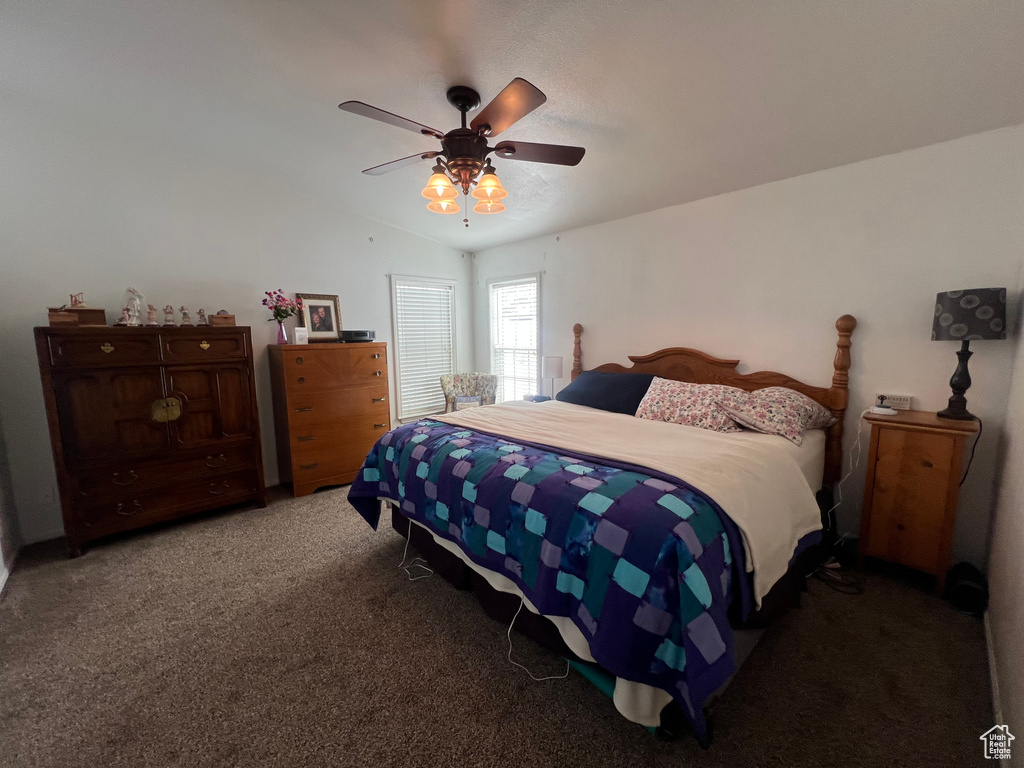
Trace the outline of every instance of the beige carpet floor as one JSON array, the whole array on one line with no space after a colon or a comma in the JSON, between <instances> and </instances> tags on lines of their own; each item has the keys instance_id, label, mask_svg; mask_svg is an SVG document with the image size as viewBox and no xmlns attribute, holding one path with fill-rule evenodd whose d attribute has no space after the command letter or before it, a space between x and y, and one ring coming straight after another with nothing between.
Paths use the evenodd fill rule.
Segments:
<instances>
[{"instance_id":1,"label":"beige carpet floor","mask_svg":"<svg viewBox=\"0 0 1024 768\"><path fill-rule=\"evenodd\" d=\"M404 541L387 527L373 533L345 502L345 488L297 500L281 497L267 508L210 516L101 544L79 559L68 560L60 543L33 546L23 553L0 603L0 765L7 766L639 766L957 766L984 764L979 735L993 725L982 624L918 588L881 576L868 576L864 596L843 596L814 581L803 604L769 631L715 709L715 745L705 753L690 736L665 744L619 716L609 700L574 672L566 680L535 683L506 661L505 628L487 619L471 594L457 592L439 577L409 583L397 569ZM560 661L519 637L516 655L534 671L560 673Z\"/></svg>"}]
</instances>

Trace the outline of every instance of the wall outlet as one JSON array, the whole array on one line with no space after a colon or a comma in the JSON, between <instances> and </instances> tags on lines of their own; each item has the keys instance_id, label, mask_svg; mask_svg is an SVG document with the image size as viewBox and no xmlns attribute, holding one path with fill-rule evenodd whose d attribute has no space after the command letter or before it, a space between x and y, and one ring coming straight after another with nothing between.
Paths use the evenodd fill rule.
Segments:
<instances>
[{"instance_id":1,"label":"wall outlet","mask_svg":"<svg viewBox=\"0 0 1024 768\"><path fill-rule=\"evenodd\" d=\"M907 410L911 409L911 402L912 396L906 395L900 395L884 393L878 393L875 397L874 405L885 405L897 410Z\"/></svg>"}]
</instances>

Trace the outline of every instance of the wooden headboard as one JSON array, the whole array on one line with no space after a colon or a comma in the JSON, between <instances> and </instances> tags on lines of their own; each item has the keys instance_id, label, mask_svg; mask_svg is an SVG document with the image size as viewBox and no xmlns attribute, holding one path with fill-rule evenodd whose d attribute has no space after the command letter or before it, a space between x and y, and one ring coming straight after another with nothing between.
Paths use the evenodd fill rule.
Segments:
<instances>
[{"instance_id":1,"label":"wooden headboard","mask_svg":"<svg viewBox=\"0 0 1024 768\"><path fill-rule=\"evenodd\" d=\"M833 365L832 386L827 388L808 385L784 374L766 370L742 375L736 371L739 360L717 358L700 351L688 348L666 348L644 356L628 356L633 365L627 367L612 363L601 365L591 370L606 372L648 373L664 378L687 382L729 385L748 391L777 386L785 387L801 392L830 410L838 421L827 431L823 488L830 488L841 477L843 422L848 402L851 336L856 326L856 319L850 315L843 315L834 322L838 337ZM572 380L583 371L581 341L583 326L577 322L573 327L574 338Z\"/></svg>"}]
</instances>

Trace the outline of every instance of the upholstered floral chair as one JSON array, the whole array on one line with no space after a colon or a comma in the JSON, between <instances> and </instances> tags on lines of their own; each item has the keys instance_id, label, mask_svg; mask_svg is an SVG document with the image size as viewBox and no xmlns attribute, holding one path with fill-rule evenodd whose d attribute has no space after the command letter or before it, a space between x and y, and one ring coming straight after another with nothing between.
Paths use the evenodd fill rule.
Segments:
<instances>
[{"instance_id":1,"label":"upholstered floral chair","mask_svg":"<svg viewBox=\"0 0 1024 768\"><path fill-rule=\"evenodd\" d=\"M444 375L440 376L440 383L446 402L445 412L455 411L455 400L456 396L480 397L482 405L495 404L498 379L497 375L475 372L458 374Z\"/></svg>"}]
</instances>

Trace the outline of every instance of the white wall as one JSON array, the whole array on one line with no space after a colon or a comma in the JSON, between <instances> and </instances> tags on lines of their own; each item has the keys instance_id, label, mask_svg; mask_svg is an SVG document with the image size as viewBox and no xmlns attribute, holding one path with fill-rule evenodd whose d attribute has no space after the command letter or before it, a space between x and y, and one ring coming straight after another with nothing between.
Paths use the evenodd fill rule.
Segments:
<instances>
[{"instance_id":1,"label":"white wall","mask_svg":"<svg viewBox=\"0 0 1024 768\"><path fill-rule=\"evenodd\" d=\"M990 599L989 621L1003 720L1016 735L1024 732L1024 638L1024 560L1020 557L1024 544L1024 334L1020 326L1022 312L1018 310L1018 322L1016 328L1016 362L1014 368L1007 417L1004 430L996 512L993 524L992 547L989 561ZM1024 279L1019 287L1024 292Z\"/></svg>"},{"instance_id":2,"label":"white wall","mask_svg":"<svg viewBox=\"0 0 1024 768\"><path fill-rule=\"evenodd\" d=\"M460 363L472 364L472 337L469 257L425 239L330 207L268 177L223 165L196 148L156 145L124 125L93 125L49 107L10 99L0 117L0 163L5 177L0 189L0 355L6 370L0 381L0 405L22 535L26 543L62 534L62 527L31 327L47 324L46 307L66 303L69 293L83 291L88 305L106 307L109 323L116 319L126 286L137 287L152 304L234 311L239 325L252 325L267 484L278 482L266 346L276 338L276 326L260 303L264 290L339 294L344 328L375 328L378 340L391 341L389 273L424 275L458 279Z\"/></svg>"},{"instance_id":3,"label":"white wall","mask_svg":"<svg viewBox=\"0 0 1024 768\"><path fill-rule=\"evenodd\" d=\"M1016 285L1024 239L1024 126L1016 126L559 234L483 251L474 258L478 365L487 360L486 280L541 270L542 355L564 355L568 374L574 321L584 324L584 368L669 346L693 346L719 356L741 358L748 370L773 369L814 384L830 384L835 341L834 320L846 312L860 321L853 338L850 412L846 423L848 449L857 431L859 414L880 390L915 396L915 407L927 410L943 408L950 393L947 383L956 365L955 343L929 341L935 293L965 287ZM999 431L1006 411L1013 349L1011 342L977 342L971 367L974 383L968 395L970 409L985 420L986 432L962 495L953 557L984 565ZM840 529L857 532L864 463L843 489L846 501L840 510Z\"/></svg>"}]
</instances>

